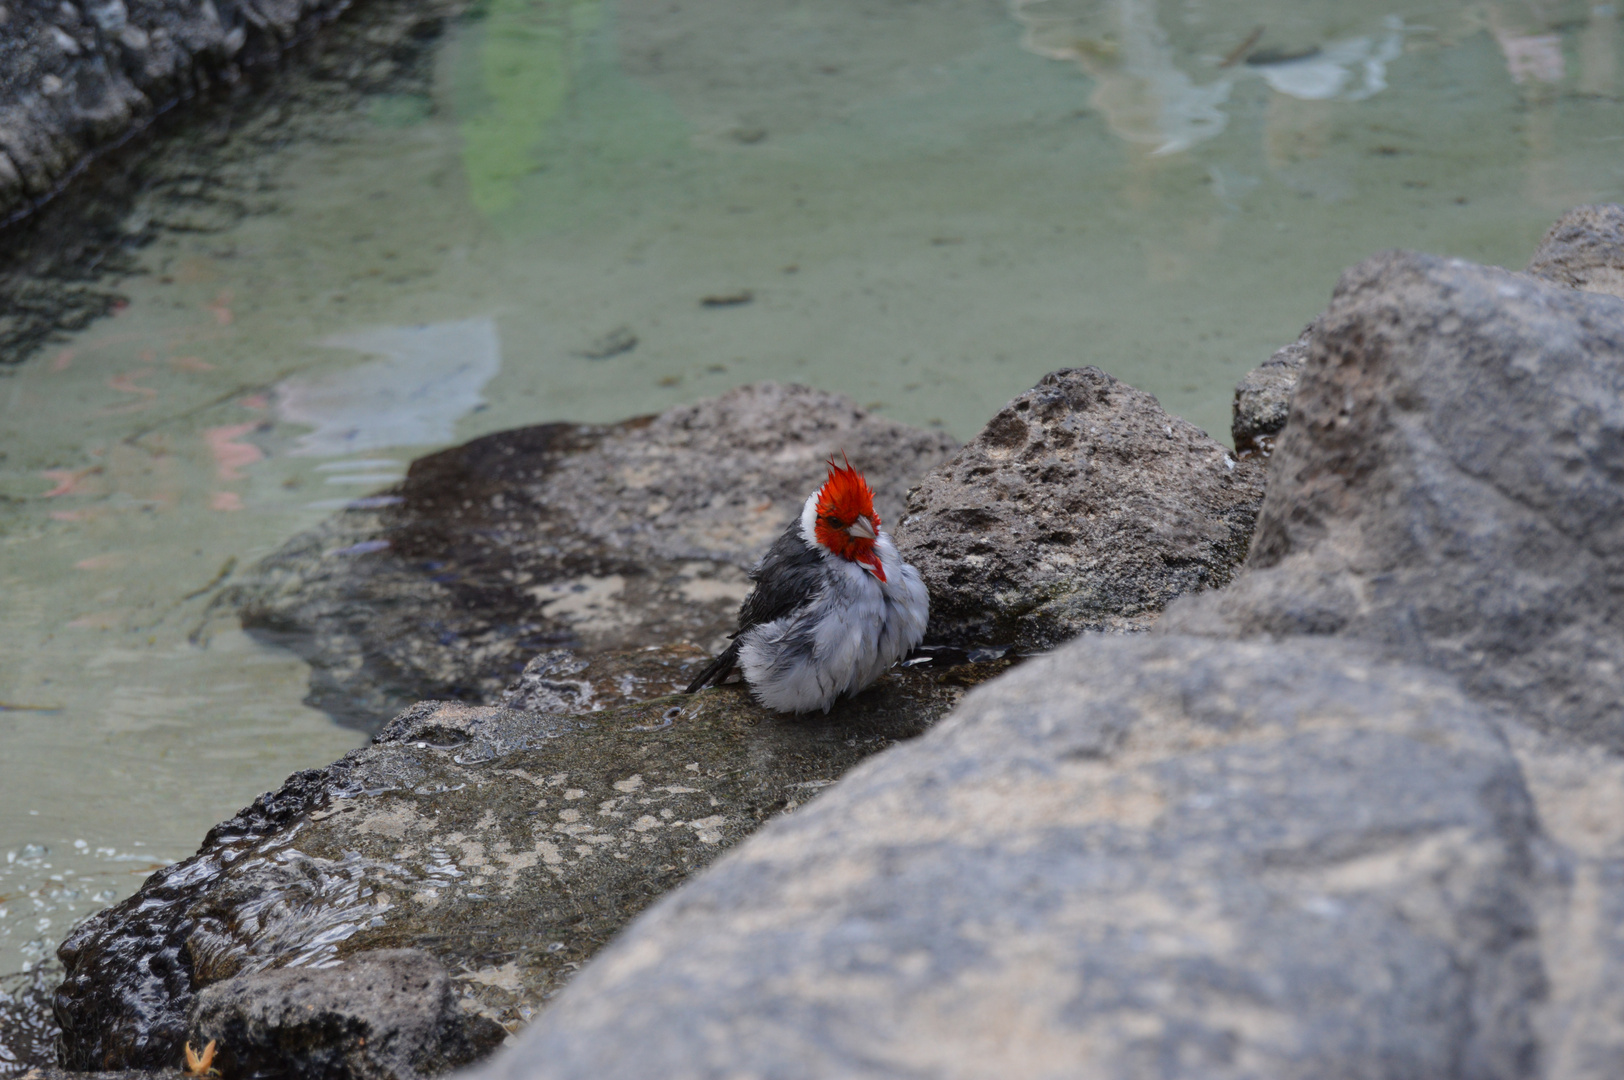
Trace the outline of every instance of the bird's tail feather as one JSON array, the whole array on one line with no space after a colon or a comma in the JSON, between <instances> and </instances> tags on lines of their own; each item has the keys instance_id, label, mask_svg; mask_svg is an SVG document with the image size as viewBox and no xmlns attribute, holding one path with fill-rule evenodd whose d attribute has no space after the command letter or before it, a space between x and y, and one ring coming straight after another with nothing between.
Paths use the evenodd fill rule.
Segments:
<instances>
[{"instance_id":1,"label":"bird's tail feather","mask_svg":"<svg viewBox=\"0 0 1624 1080\"><path fill-rule=\"evenodd\" d=\"M736 665L741 643L735 640L719 655L709 663L687 688L685 692L691 694L707 686L718 684L728 677Z\"/></svg>"}]
</instances>

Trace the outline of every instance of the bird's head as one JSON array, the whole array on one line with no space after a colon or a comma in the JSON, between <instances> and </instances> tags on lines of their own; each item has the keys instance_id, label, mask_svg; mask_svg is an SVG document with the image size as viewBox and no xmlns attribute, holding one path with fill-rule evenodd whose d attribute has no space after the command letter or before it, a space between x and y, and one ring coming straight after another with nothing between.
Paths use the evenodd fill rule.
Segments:
<instances>
[{"instance_id":1,"label":"bird's head","mask_svg":"<svg viewBox=\"0 0 1624 1080\"><path fill-rule=\"evenodd\" d=\"M873 493L863 476L853 468L843 454L844 465L837 465L832 458L828 463L828 478L816 494L814 535L817 542L833 554L859 564L883 583L886 579L884 568L874 546L882 524L873 507Z\"/></svg>"}]
</instances>

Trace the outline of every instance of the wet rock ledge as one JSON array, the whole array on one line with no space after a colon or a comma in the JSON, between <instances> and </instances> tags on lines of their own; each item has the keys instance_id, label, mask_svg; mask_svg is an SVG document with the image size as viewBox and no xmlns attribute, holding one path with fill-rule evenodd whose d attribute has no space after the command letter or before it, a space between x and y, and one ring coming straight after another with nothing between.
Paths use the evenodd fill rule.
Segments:
<instances>
[{"instance_id":1,"label":"wet rock ledge","mask_svg":"<svg viewBox=\"0 0 1624 1080\"><path fill-rule=\"evenodd\" d=\"M54 4L25 2L0 4L0 223L33 207L96 151L111 144L178 101L204 91L216 80L234 80L242 68L269 63L289 44L348 7L349 0L208 0L198 3L173 0L84 0Z\"/></svg>"}]
</instances>

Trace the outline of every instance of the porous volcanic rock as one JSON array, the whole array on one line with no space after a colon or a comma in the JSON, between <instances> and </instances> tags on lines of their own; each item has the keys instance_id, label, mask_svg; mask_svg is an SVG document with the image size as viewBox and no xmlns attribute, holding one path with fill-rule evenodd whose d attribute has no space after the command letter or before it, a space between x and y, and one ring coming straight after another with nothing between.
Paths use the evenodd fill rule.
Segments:
<instances>
[{"instance_id":1,"label":"porous volcanic rock","mask_svg":"<svg viewBox=\"0 0 1624 1080\"><path fill-rule=\"evenodd\" d=\"M334 967L271 970L242 975L213 985L199 994L192 1011L188 1041L196 1049L217 1045L214 1067L229 1076L276 1076L299 1080L408 1080L442 1074L485 1057L508 1036L504 1028L490 1019L460 1010L448 972L434 957L414 948L356 953Z\"/></svg>"},{"instance_id":2,"label":"porous volcanic rock","mask_svg":"<svg viewBox=\"0 0 1624 1080\"><path fill-rule=\"evenodd\" d=\"M1005 669L1010 660L955 664L943 661L899 669L825 716L791 719L768 713L738 685L574 715L446 703L420 703L394 719L371 744L324 769L301 772L207 835L197 855L154 874L134 896L82 922L59 949L67 975L55 998L64 1064L76 1069L157 1068L179 1061L189 1011L199 990L233 977L275 968L319 966L373 949L420 947L453 971L466 1007L515 1029L632 915L774 814L794 809L865 756L924 731L974 684Z\"/></svg>"},{"instance_id":3,"label":"porous volcanic rock","mask_svg":"<svg viewBox=\"0 0 1624 1080\"><path fill-rule=\"evenodd\" d=\"M1228 590L1174 604L1158 630L1232 636L1338 635L1458 674L1469 694L1498 711L1550 839L1559 883L1539 895L1540 948L1550 990L1537 1015L1544 1077L1591 1080L1624 1075L1624 857L1624 541L1624 300L1497 269L1392 251L1347 271L1316 328L1288 423L1271 462L1270 483L1249 560ZM1542 251L1580 222L1616 216L1585 207L1554 228Z\"/></svg>"},{"instance_id":4,"label":"porous volcanic rock","mask_svg":"<svg viewBox=\"0 0 1624 1080\"><path fill-rule=\"evenodd\" d=\"M1232 408L1232 438L1238 456L1245 457L1255 454L1266 457L1272 452L1273 444L1287 421L1292 395L1307 357L1312 325L1293 342L1277 350L1267 361L1250 371L1236 387Z\"/></svg>"},{"instance_id":5,"label":"porous volcanic rock","mask_svg":"<svg viewBox=\"0 0 1624 1080\"><path fill-rule=\"evenodd\" d=\"M1146 628L1175 595L1225 584L1245 555L1262 491L1262 470L1236 458L1198 428L1165 412L1153 397L1091 367L1055 371L1003 408L974 439L909 492L905 516L893 534L904 558L918 567L930 591L932 608L927 640L958 644L1010 645L1023 650L1044 649L1086 630L1130 631Z\"/></svg>"},{"instance_id":6,"label":"porous volcanic rock","mask_svg":"<svg viewBox=\"0 0 1624 1080\"><path fill-rule=\"evenodd\" d=\"M1169 628L1239 636L1336 633L1381 643L1398 655L1458 673L1472 693L1506 704L1539 727L1624 751L1624 411L1624 302L1461 261L1390 251L1346 271L1316 328L1289 422L1270 461L1270 483L1244 572L1226 589L1176 607L1165 616Z\"/></svg>"},{"instance_id":7,"label":"porous volcanic rock","mask_svg":"<svg viewBox=\"0 0 1624 1080\"><path fill-rule=\"evenodd\" d=\"M246 629L296 651L312 665L310 703L367 731L414 701L433 697L494 703L535 655L563 650L584 658L679 646L685 659L715 650L735 625L738 606L751 587L745 573L825 477L824 460L843 451L868 476L883 518L892 518L910 484L953 452L954 440L865 413L848 398L796 386L762 383L660 414L613 425L548 424L490 435L413 462L404 483L288 542L219 603L237 609ZM621 701L667 692L686 681L680 667L669 681L646 683Z\"/></svg>"},{"instance_id":8,"label":"porous volcanic rock","mask_svg":"<svg viewBox=\"0 0 1624 1080\"><path fill-rule=\"evenodd\" d=\"M1624 208L1616 204L1580 206L1565 213L1547 232L1527 267L1528 273L1580 289L1624 298Z\"/></svg>"},{"instance_id":9,"label":"porous volcanic rock","mask_svg":"<svg viewBox=\"0 0 1624 1080\"><path fill-rule=\"evenodd\" d=\"M976 691L931 733L869 761L808 807L771 824L626 929L508 1051L475 1077L600 1080L721 1077L1047 1077L1320 1080L1329 1077L1529 1078L1535 1065L1534 1013L1543 985L1535 942L1535 819L1513 755L1482 710L1440 673L1385 663L1349 642L1236 643L1173 637L1088 635Z\"/></svg>"}]
</instances>

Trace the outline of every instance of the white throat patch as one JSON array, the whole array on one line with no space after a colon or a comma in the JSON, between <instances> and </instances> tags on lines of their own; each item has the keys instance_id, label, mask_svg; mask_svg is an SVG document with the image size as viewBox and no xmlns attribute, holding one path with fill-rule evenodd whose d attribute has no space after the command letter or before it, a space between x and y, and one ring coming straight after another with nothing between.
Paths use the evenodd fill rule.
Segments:
<instances>
[{"instance_id":1,"label":"white throat patch","mask_svg":"<svg viewBox=\"0 0 1624 1080\"><path fill-rule=\"evenodd\" d=\"M805 502L801 516L800 531L803 540L808 547L818 551L821 555L826 556L830 554L829 550L818 542L815 533L818 499L822 490L821 486Z\"/></svg>"}]
</instances>

